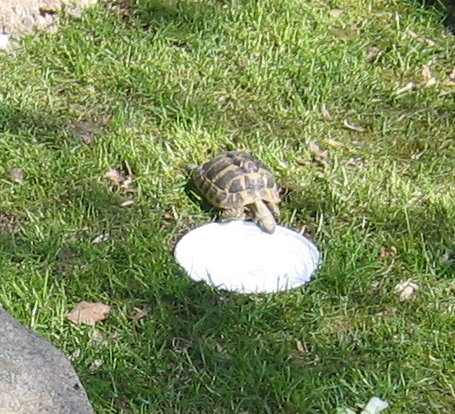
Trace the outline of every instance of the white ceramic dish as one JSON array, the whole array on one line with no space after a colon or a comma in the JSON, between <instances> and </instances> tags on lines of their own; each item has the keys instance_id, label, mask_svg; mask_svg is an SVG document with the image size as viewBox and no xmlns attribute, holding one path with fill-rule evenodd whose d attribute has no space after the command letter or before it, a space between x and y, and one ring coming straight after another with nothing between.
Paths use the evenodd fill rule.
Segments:
<instances>
[{"instance_id":1,"label":"white ceramic dish","mask_svg":"<svg viewBox=\"0 0 455 414\"><path fill-rule=\"evenodd\" d=\"M215 287L239 293L271 293L300 287L309 281L319 265L320 253L317 247L309 240L296 232L278 225L273 235L265 233L254 222L238 221L233 221L225 223L210 223L194 229L181 238L177 244L174 253L176 260L194 281L203 281Z\"/></svg>"}]
</instances>

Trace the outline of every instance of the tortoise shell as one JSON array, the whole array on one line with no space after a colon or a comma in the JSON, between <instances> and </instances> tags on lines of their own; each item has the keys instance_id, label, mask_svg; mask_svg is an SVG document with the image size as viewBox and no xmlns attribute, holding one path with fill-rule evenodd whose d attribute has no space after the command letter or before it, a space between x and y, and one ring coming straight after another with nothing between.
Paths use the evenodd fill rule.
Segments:
<instances>
[{"instance_id":1,"label":"tortoise shell","mask_svg":"<svg viewBox=\"0 0 455 414\"><path fill-rule=\"evenodd\" d=\"M277 184L269 169L261 162L245 151L230 151L219 155L208 162L194 169L192 174L193 182L197 190L215 207L226 210L234 218L242 218L241 213L245 212L245 216L249 216L268 232L273 232L275 228L275 222L278 218L279 212L277 205L280 200ZM269 222L269 224L261 225L261 221Z\"/></svg>"},{"instance_id":2,"label":"tortoise shell","mask_svg":"<svg viewBox=\"0 0 455 414\"><path fill-rule=\"evenodd\" d=\"M207 200L213 205L219 208L239 208L255 202L259 199L271 203L278 203L280 199L278 192L278 188L272 175L268 168L261 162L244 151L230 151L217 156L210 161L196 168L193 173L193 180L196 187Z\"/></svg>"}]
</instances>

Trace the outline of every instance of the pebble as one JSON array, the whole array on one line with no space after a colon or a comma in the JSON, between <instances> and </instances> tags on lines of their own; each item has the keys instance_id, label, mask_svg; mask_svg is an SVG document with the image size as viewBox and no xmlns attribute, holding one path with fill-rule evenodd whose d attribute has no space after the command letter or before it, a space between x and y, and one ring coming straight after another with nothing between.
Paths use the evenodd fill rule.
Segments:
<instances>
[{"instance_id":1,"label":"pebble","mask_svg":"<svg viewBox=\"0 0 455 414\"><path fill-rule=\"evenodd\" d=\"M0 34L0 49L5 49L8 47L9 41L9 37L11 37L7 34Z\"/></svg>"}]
</instances>

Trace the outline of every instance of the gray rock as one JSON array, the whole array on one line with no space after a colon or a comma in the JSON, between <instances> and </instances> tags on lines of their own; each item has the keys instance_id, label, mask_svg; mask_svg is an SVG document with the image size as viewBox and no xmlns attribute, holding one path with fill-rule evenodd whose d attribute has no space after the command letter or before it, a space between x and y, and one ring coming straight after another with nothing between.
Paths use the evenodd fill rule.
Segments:
<instances>
[{"instance_id":1,"label":"gray rock","mask_svg":"<svg viewBox=\"0 0 455 414\"><path fill-rule=\"evenodd\" d=\"M93 414L94 412L83 387L68 359L56 348L44 339L22 325L0 307L0 414Z\"/></svg>"}]
</instances>

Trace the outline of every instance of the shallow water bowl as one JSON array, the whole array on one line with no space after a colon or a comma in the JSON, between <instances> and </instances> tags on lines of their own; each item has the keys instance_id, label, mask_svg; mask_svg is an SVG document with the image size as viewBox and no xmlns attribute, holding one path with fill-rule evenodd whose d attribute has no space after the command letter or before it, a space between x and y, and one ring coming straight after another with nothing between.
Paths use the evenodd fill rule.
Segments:
<instances>
[{"instance_id":1,"label":"shallow water bowl","mask_svg":"<svg viewBox=\"0 0 455 414\"><path fill-rule=\"evenodd\" d=\"M192 279L196 281L203 281L210 285L220 289L246 294L257 293L272 293L296 288L302 286L310 281L320 262L320 252L316 245L300 234L283 226L277 226L273 235L263 232L254 222L240 221L232 221L225 223L210 223L197 228L189 232L180 239L175 248L174 253L176 260Z\"/></svg>"}]
</instances>

